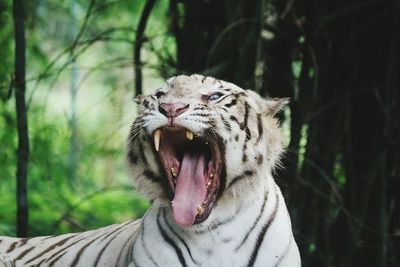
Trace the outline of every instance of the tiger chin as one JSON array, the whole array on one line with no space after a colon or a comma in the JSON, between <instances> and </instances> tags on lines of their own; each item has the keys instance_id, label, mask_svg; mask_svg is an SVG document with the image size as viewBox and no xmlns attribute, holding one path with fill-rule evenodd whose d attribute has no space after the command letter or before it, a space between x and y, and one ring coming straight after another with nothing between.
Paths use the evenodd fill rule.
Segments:
<instances>
[{"instance_id":1,"label":"tiger chin","mask_svg":"<svg viewBox=\"0 0 400 267\"><path fill-rule=\"evenodd\" d=\"M216 266L281 266L296 267L301 265L299 252L292 233L290 218L282 195L272 176L274 168L279 165L279 160L283 151L282 134L275 116L287 103L287 99L264 99L254 92L242 89L231 83L199 75L173 77L167 80L166 84L152 95L138 97L139 111L137 119L133 122L128 138L127 162L137 190L152 201L152 205L142 219L113 225L90 231L54 236L27 238L0 237L0 266L46 266L50 267L79 266L141 267L146 266Z\"/></svg>"},{"instance_id":2,"label":"tiger chin","mask_svg":"<svg viewBox=\"0 0 400 267\"><path fill-rule=\"evenodd\" d=\"M198 75L183 75L169 78L164 86L151 95L138 97L139 115L131 127L128 142L127 162L137 190L152 201L152 206L143 219L140 235L132 250L134 260L131 266L150 266L155 264L161 266L300 266L300 256L292 233L290 220L283 197L272 176L274 168L279 165L282 152L282 133L275 116L287 103L289 99L264 99L254 92L215 78Z\"/></svg>"}]
</instances>

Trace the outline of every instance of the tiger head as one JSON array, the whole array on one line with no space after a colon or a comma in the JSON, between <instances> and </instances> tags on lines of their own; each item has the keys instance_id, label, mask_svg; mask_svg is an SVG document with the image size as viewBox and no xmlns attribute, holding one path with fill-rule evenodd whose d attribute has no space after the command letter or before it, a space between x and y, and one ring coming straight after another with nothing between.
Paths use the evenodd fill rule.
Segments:
<instances>
[{"instance_id":1,"label":"tiger head","mask_svg":"<svg viewBox=\"0 0 400 267\"><path fill-rule=\"evenodd\" d=\"M231 83L200 75L182 76L169 78L165 85L152 95L138 97L139 108L137 120L132 124L128 140L127 161L133 176L137 190L153 200L159 199L172 206L173 218L178 225L187 226L200 223L206 220L217 203L233 197L240 202L252 188L260 186L277 163L282 151L282 135L274 115L287 103L287 99L265 100L253 91L243 89Z\"/></svg>"}]
</instances>

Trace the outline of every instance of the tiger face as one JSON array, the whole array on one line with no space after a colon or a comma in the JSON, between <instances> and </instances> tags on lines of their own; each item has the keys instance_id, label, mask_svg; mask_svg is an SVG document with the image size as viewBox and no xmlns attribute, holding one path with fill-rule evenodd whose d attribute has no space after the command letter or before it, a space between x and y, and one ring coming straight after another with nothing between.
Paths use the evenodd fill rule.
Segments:
<instances>
[{"instance_id":1,"label":"tiger face","mask_svg":"<svg viewBox=\"0 0 400 267\"><path fill-rule=\"evenodd\" d=\"M187 226L201 223L207 219L217 202L230 198L245 199L250 189L259 186L264 182L265 176L276 164L282 151L282 136L274 115L287 103L287 99L275 100L265 100L253 91L243 89L231 83L199 75L179 76L168 79L165 86L157 90L155 94L139 98L139 114L132 126L128 139L128 150L127 159L137 189L152 200L160 199L170 203L174 220L178 225Z\"/></svg>"}]
</instances>

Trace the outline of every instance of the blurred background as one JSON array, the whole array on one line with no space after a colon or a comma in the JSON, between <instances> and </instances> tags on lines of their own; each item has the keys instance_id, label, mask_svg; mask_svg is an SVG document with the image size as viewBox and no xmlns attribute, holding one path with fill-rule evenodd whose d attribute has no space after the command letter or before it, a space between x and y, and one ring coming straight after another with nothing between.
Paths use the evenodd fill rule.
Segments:
<instances>
[{"instance_id":1,"label":"blurred background","mask_svg":"<svg viewBox=\"0 0 400 267\"><path fill-rule=\"evenodd\" d=\"M400 0L322 0L318 1L290 0L158 0L0 0L0 235L30 236L55 234L92 229L142 216L149 204L137 194L131 186L124 163L124 148L128 129L136 114L135 105L132 100L135 95L150 93L162 85L165 78L176 74L199 73L230 81L269 97L291 97L291 105L279 116L284 128L287 151L283 169L278 170L275 176L285 195L304 266L400 266Z\"/></svg>"}]
</instances>

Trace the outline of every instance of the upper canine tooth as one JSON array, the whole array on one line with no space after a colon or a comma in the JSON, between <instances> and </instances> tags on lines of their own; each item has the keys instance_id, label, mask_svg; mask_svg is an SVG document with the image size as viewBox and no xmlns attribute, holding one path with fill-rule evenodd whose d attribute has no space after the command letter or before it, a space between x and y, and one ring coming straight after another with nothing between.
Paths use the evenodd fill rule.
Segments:
<instances>
[{"instance_id":1,"label":"upper canine tooth","mask_svg":"<svg viewBox=\"0 0 400 267\"><path fill-rule=\"evenodd\" d=\"M172 167L171 170L172 175L175 177L177 177L177 169L174 167Z\"/></svg>"},{"instance_id":2,"label":"upper canine tooth","mask_svg":"<svg viewBox=\"0 0 400 267\"><path fill-rule=\"evenodd\" d=\"M156 151L159 151L160 141L161 135L161 131L162 130L158 129L154 132L154 143Z\"/></svg>"},{"instance_id":3,"label":"upper canine tooth","mask_svg":"<svg viewBox=\"0 0 400 267\"><path fill-rule=\"evenodd\" d=\"M193 132L189 131L186 131L186 135L187 139L192 140L193 138Z\"/></svg>"},{"instance_id":4,"label":"upper canine tooth","mask_svg":"<svg viewBox=\"0 0 400 267\"><path fill-rule=\"evenodd\" d=\"M203 214L205 210L200 204L198 207L197 205L197 212L200 216L203 215Z\"/></svg>"}]
</instances>

